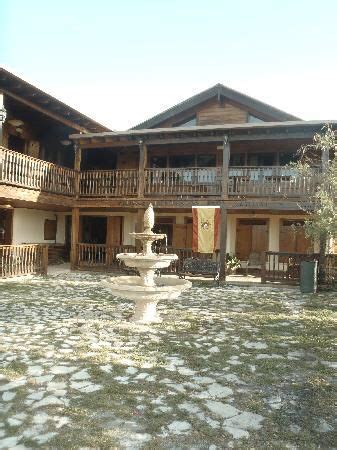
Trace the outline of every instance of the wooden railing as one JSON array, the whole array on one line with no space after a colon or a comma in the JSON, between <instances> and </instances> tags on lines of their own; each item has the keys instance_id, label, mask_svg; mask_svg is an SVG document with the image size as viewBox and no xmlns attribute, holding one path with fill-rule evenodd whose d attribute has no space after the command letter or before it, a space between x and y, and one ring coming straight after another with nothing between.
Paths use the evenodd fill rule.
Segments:
<instances>
[{"instance_id":1,"label":"wooden railing","mask_svg":"<svg viewBox=\"0 0 337 450\"><path fill-rule=\"evenodd\" d=\"M219 196L221 193L221 167L201 167L197 168L178 168L156 169L145 169L145 195L194 195L203 196L207 195L212 196Z\"/></svg>"},{"instance_id":2,"label":"wooden railing","mask_svg":"<svg viewBox=\"0 0 337 450\"><path fill-rule=\"evenodd\" d=\"M103 170L98 170L82 171L80 175L80 195L85 197L88 196L92 197L129 196L135 196L138 192L138 171L134 169L120 169L116 170L111 170L107 171Z\"/></svg>"},{"instance_id":3,"label":"wooden railing","mask_svg":"<svg viewBox=\"0 0 337 450\"><path fill-rule=\"evenodd\" d=\"M96 269L121 269L121 263L116 258L117 253L128 253L136 251L136 247L130 245L112 246L108 246L104 244L94 244L79 243L77 246L77 267L80 269L86 268L85 269L91 268Z\"/></svg>"},{"instance_id":4,"label":"wooden railing","mask_svg":"<svg viewBox=\"0 0 337 450\"><path fill-rule=\"evenodd\" d=\"M7 184L65 195L74 195L75 181L75 171L71 169L62 167L42 160L0 147L0 183Z\"/></svg>"},{"instance_id":5,"label":"wooden railing","mask_svg":"<svg viewBox=\"0 0 337 450\"><path fill-rule=\"evenodd\" d=\"M0 277L4 278L30 274L47 274L48 258L48 248L46 245L36 244L26 244L24 245L6 245L0 246Z\"/></svg>"},{"instance_id":6,"label":"wooden railing","mask_svg":"<svg viewBox=\"0 0 337 450\"><path fill-rule=\"evenodd\" d=\"M294 169L280 166L260 167L239 167L229 167L228 194L231 196L267 196L290 197L308 196L314 192L318 183L318 170L312 169L310 176L299 175Z\"/></svg>"},{"instance_id":7,"label":"wooden railing","mask_svg":"<svg viewBox=\"0 0 337 450\"><path fill-rule=\"evenodd\" d=\"M261 276L262 282L270 281L288 284L298 284L300 279L300 265L302 261L313 261L319 259L319 254L291 253L283 252L273 252L269 251L265 253L264 261L262 259L262 265Z\"/></svg>"}]
</instances>

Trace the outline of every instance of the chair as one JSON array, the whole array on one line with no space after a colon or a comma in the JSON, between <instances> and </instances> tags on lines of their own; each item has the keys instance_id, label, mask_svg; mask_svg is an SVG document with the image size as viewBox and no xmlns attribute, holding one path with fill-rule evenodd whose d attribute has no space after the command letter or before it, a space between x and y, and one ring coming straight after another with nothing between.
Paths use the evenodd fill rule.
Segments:
<instances>
[{"instance_id":1,"label":"chair","mask_svg":"<svg viewBox=\"0 0 337 450\"><path fill-rule=\"evenodd\" d=\"M254 269L260 269L261 271L262 267L261 254L257 252L254 252L250 253L247 263L246 271L246 275L248 275L248 272L249 268Z\"/></svg>"}]
</instances>

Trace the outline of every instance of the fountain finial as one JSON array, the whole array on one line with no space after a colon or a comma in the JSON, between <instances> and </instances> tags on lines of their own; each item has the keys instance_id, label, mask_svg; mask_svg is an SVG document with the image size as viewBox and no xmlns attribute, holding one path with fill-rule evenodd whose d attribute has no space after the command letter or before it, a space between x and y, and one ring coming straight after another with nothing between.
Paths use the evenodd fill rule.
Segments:
<instances>
[{"instance_id":1,"label":"fountain finial","mask_svg":"<svg viewBox=\"0 0 337 450\"><path fill-rule=\"evenodd\" d=\"M146 232L150 233L153 231L151 231L154 226L154 212L152 204L150 203L144 214L144 221L143 219L144 227L144 232Z\"/></svg>"}]
</instances>

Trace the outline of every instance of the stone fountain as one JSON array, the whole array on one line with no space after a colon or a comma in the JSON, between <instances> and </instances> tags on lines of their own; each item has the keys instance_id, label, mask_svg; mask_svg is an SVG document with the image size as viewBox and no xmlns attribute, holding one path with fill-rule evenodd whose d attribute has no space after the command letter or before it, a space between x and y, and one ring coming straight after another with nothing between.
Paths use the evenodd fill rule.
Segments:
<instances>
[{"instance_id":1,"label":"stone fountain","mask_svg":"<svg viewBox=\"0 0 337 450\"><path fill-rule=\"evenodd\" d=\"M154 212L151 203L144 214L144 231L140 233L129 233L142 242L142 253L122 253L117 255L117 259L123 262L127 267L131 267L137 269L140 276L130 276L112 277L108 283L113 295L132 300L135 302L135 307L132 321L141 323L160 322L157 312L157 303L161 300L171 300L176 298L185 290L191 288L191 282L172 276L163 276L159 277L155 276L156 270L168 267L171 262L178 259L178 255L163 253L157 254L152 252L152 243L157 240L166 239L166 234L154 234L152 230L154 223Z\"/></svg>"}]
</instances>

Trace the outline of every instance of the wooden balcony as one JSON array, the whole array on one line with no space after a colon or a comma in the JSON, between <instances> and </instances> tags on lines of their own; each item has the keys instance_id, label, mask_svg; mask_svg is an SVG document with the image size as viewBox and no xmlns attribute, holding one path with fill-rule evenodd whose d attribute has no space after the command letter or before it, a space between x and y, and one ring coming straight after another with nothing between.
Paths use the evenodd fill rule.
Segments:
<instances>
[{"instance_id":1,"label":"wooden balcony","mask_svg":"<svg viewBox=\"0 0 337 450\"><path fill-rule=\"evenodd\" d=\"M221 196L221 176L222 172L221 167L208 168L200 167L198 168L179 168L157 169L145 169L145 195L154 196L172 195L173 196Z\"/></svg>"},{"instance_id":2,"label":"wooden balcony","mask_svg":"<svg viewBox=\"0 0 337 450\"><path fill-rule=\"evenodd\" d=\"M62 167L42 160L0 147L0 184L5 184L53 193L71 196L75 195L75 171L71 169Z\"/></svg>"},{"instance_id":3,"label":"wooden balcony","mask_svg":"<svg viewBox=\"0 0 337 450\"><path fill-rule=\"evenodd\" d=\"M319 182L319 169L312 169L310 176L299 175L295 170L288 167L277 166L263 167L228 167L228 182L224 184L222 179L224 171L222 167L165 168L146 168L143 173L135 169L99 170L77 171L73 169L66 168L0 147L0 183L40 191L72 197L99 199L114 198L146 198L150 199L181 198L191 199L208 197L216 199L229 197L230 199L250 197L307 198L315 191ZM227 185L227 192L223 193L222 188Z\"/></svg>"},{"instance_id":4,"label":"wooden balcony","mask_svg":"<svg viewBox=\"0 0 337 450\"><path fill-rule=\"evenodd\" d=\"M80 174L80 197L123 197L136 196L138 193L138 171L133 169L123 169L121 170L111 170L107 171L103 170L87 171L82 171Z\"/></svg>"}]
</instances>

